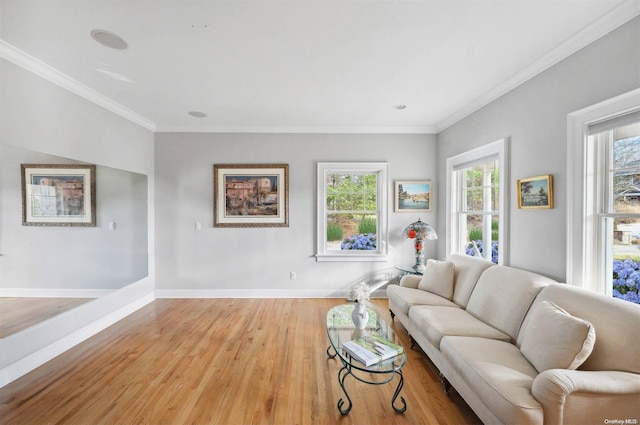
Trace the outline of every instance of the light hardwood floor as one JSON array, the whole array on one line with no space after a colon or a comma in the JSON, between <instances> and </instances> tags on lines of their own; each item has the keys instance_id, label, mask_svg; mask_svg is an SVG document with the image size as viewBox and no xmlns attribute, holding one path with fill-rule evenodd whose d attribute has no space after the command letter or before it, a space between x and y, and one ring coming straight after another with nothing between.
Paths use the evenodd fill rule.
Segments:
<instances>
[{"instance_id":1,"label":"light hardwood floor","mask_svg":"<svg viewBox=\"0 0 640 425\"><path fill-rule=\"evenodd\" d=\"M93 299L67 298L40 298L26 297L22 298L8 297L0 297L0 339L18 332L87 302Z\"/></svg>"},{"instance_id":2,"label":"light hardwood floor","mask_svg":"<svg viewBox=\"0 0 640 425\"><path fill-rule=\"evenodd\" d=\"M324 323L326 312L330 307L344 301L337 299L159 299L102 332L0 390L0 424L8 424L285 424L434 424L449 425L478 424L479 420L455 392L449 398L444 394L435 368L420 350L410 350L406 332L398 322L394 325L408 351L408 360L404 370L405 384L401 394L407 401L407 411L403 414L394 413L390 404L396 381L380 386L365 385L347 377L347 387L354 405L348 416L342 416L337 409L337 402L343 396L336 377L340 366L337 359L328 359L325 351L328 345ZM390 323L386 299L372 300Z\"/></svg>"}]
</instances>

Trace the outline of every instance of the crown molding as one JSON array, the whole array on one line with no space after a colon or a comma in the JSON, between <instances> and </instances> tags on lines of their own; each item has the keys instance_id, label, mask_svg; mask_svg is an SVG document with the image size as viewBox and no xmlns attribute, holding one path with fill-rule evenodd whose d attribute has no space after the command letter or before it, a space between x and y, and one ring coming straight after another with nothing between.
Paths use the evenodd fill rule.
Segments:
<instances>
[{"instance_id":1,"label":"crown molding","mask_svg":"<svg viewBox=\"0 0 640 425\"><path fill-rule=\"evenodd\" d=\"M128 120L153 132L208 133L277 133L328 134L336 133L341 134L436 134L437 128L433 126L384 126L380 127L374 126L215 126L201 125L179 126L166 126L162 127L114 101L12 45L0 39L0 57L57 85Z\"/></svg>"},{"instance_id":2,"label":"crown molding","mask_svg":"<svg viewBox=\"0 0 640 425\"><path fill-rule=\"evenodd\" d=\"M270 133L293 134L437 134L437 126L253 126L249 125L245 126L216 126L200 125L178 126L158 126L155 132L162 133Z\"/></svg>"},{"instance_id":3,"label":"crown molding","mask_svg":"<svg viewBox=\"0 0 640 425\"><path fill-rule=\"evenodd\" d=\"M500 97L592 43L619 27L640 15L640 2L636 0L627 0L597 20L588 25L568 39L551 50L534 63L476 99L441 122L436 127L436 133L439 133L472 114Z\"/></svg>"},{"instance_id":4,"label":"crown molding","mask_svg":"<svg viewBox=\"0 0 640 425\"><path fill-rule=\"evenodd\" d=\"M3 40L0 39L0 57L57 85L81 97L150 131L155 132L156 128L156 124L150 120L125 107L83 84L43 62L21 50Z\"/></svg>"},{"instance_id":5,"label":"crown molding","mask_svg":"<svg viewBox=\"0 0 640 425\"><path fill-rule=\"evenodd\" d=\"M596 21L595 21L550 51L534 63L468 104L436 125L414 126L256 126L211 126L205 125L183 126L179 125L159 126L154 122L123 106L10 44L0 38L0 57L5 59L39 76L152 132L165 133L173 132L188 133L200 132L207 133L287 133L314 134L438 134L561 61L634 18L640 15L640 2L636 0L627 0Z\"/></svg>"}]
</instances>

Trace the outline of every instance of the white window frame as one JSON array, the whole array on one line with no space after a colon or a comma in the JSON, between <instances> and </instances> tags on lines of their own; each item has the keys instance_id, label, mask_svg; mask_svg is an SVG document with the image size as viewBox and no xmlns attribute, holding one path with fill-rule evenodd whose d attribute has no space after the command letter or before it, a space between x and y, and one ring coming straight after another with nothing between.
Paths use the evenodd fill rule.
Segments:
<instances>
[{"instance_id":1,"label":"white window frame","mask_svg":"<svg viewBox=\"0 0 640 425\"><path fill-rule=\"evenodd\" d=\"M465 249L462 245L457 216L459 205L459 199L454 195L460 192L453 186L455 185L453 172L467 165L476 164L485 159L497 158L499 162L499 181L500 189L498 214L500 218L498 241L500 253L498 263L502 265L508 264L508 236L509 223L507 211L509 196L509 165L507 161L508 155L508 138L504 138L446 159L446 205L447 210L446 219L446 253L447 257L453 253L463 253Z\"/></svg>"},{"instance_id":2,"label":"white window frame","mask_svg":"<svg viewBox=\"0 0 640 425\"><path fill-rule=\"evenodd\" d=\"M316 261L388 261L388 204L389 182L389 165L385 162L317 162L317 242ZM362 251L356 250L334 251L327 250L327 233L326 228L327 221L326 198L326 175L340 173L346 174L359 173L377 173L377 232L378 242L376 251Z\"/></svg>"},{"instance_id":3,"label":"white window frame","mask_svg":"<svg viewBox=\"0 0 640 425\"><path fill-rule=\"evenodd\" d=\"M589 127L594 124L612 119L636 111L640 109L640 88L569 114L567 118L567 185L568 189L567 210L567 259L566 280L568 284L583 287L602 294L608 294L607 282L604 278L607 269L602 260L602 256L604 239L599 235L597 222L598 210L598 196L602 189L600 183L593 178L594 164L589 159Z\"/></svg>"}]
</instances>

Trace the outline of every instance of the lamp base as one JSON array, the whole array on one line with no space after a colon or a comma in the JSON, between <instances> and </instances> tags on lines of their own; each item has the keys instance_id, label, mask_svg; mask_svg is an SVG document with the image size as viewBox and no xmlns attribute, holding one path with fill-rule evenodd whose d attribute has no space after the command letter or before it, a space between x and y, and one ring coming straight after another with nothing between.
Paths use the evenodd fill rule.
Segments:
<instances>
[{"instance_id":1,"label":"lamp base","mask_svg":"<svg viewBox=\"0 0 640 425\"><path fill-rule=\"evenodd\" d=\"M415 264L413 267L414 270L418 272L423 272L425 268L424 261L425 255L421 252L416 252L415 257Z\"/></svg>"}]
</instances>

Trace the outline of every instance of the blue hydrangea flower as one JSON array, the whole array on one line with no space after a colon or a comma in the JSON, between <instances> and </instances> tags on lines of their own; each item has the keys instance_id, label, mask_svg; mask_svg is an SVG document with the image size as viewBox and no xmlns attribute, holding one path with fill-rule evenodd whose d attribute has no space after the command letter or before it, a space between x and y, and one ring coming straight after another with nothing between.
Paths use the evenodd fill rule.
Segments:
<instances>
[{"instance_id":1,"label":"blue hydrangea flower","mask_svg":"<svg viewBox=\"0 0 640 425\"><path fill-rule=\"evenodd\" d=\"M627 301L638 304L640 304L640 298L637 292L634 292L630 291L625 294L623 298L624 299Z\"/></svg>"},{"instance_id":2,"label":"blue hydrangea flower","mask_svg":"<svg viewBox=\"0 0 640 425\"><path fill-rule=\"evenodd\" d=\"M341 245L341 250L377 250L377 238L376 234L371 233L367 234L352 235L344 239Z\"/></svg>"},{"instance_id":3,"label":"blue hydrangea flower","mask_svg":"<svg viewBox=\"0 0 640 425\"><path fill-rule=\"evenodd\" d=\"M466 250L466 254L470 256L475 256L476 254L475 250L473 246L473 242L475 242L476 245L481 254L483 254L483 240L477 240L472 242L467 245ZM498 263L498 254L499 246L497 241L493 241L491 247L492 258L491 259L493 263Z\"/></svg>"},{"instance_id":4,"label":"blue hydrangea flower","mask_svg":"<svg viewBox=\"0 0 640 425\"><path fill-rule=\"evenodd\" d=\"M612 267L613 275L613 283L612 294L614 297L635 303L640 304L640 297L638 294L640 290L640 263L631 259L623 260L614 260Z\"/></svg>"}]
</instances>

